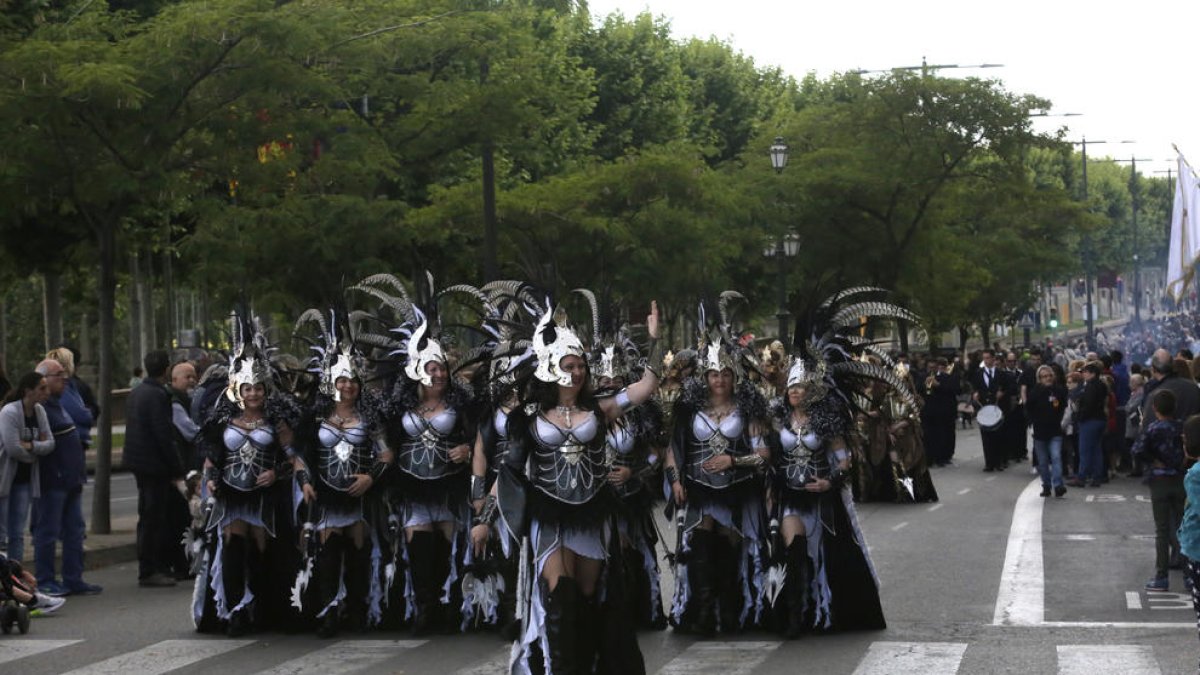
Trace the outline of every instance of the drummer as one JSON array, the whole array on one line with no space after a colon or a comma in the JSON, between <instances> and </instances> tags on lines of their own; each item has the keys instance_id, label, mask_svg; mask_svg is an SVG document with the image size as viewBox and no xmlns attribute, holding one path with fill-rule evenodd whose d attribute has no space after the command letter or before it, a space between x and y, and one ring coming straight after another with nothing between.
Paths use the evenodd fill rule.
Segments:
<instances>
[{"instance_id":1,"label":"drummer","mask_svg":"<svg viewBox=\"0 0 1200 675\"><path fill-rule=\"evenodd\" d=\"M980 412L977 418L980 423L982 441L985 460L984 472L1002 471L1006 466L1003 413L1008 410L1013 399L1016 383L1004 369L997 367L995 353L991 348L983 351L983 362L974 374L972 383L974 391L973 402ZM996 412L1001 412L999 423L993 423L988 417L997 417Z\"/></svg>"}]
</instances>

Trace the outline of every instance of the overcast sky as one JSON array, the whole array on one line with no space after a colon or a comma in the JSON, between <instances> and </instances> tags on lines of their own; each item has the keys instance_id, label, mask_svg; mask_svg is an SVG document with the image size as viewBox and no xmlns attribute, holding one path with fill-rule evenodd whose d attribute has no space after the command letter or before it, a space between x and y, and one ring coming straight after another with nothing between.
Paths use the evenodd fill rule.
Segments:
<instances>
[{"instance_id":1,"label":"overcast sky","mask_svg":"<svg viewBox=\"0 0 1200 675\"><path fill-rule=\"evenodd\" d=\"M1051 99L1055 112L1081 113L1080 117L1038 119L1036 127L1045 131L1067 125L1070 139L1089 138L1089 156L1138 157L1140 172L1164 171L1174 163L1174 142L1194 167L1200 167L1200 3L1195 0L1143 0L1121 4L1072 0L991 0L915 0L908 2L861 0L854 2L787 0L588 0L591 13L598 18L617 10L631 17L645 10L669 20L676 38L717 36L762 65L776 65L798 78L813 70L819 75L859 68L879 69L920 64L923 56L931 64L1005 64L1003 68L984 70L941 70L941 75L970 74L1001 79L1009 90ZM1134 145L1092 145L1091 141L1134 140Z\"/></svg>"}]
</instances>

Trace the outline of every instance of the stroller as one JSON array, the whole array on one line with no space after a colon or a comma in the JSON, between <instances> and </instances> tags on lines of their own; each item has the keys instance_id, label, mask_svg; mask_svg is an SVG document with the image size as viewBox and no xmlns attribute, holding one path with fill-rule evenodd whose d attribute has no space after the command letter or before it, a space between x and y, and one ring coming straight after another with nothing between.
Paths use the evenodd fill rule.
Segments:
<instances>
[{"instance_id":1,"label":"stroller","mask_svg":"<svg viewBox=\"0 0 1200 675\"><path fill-rule=\"evenodd\" d=\"M0 631L7 635L11 633L14 627L22 634L26 634L30 628L31 607L36 606L38 600L29 576L18 562L10 560L0 553Z\"/></svg>"}]
</instances>

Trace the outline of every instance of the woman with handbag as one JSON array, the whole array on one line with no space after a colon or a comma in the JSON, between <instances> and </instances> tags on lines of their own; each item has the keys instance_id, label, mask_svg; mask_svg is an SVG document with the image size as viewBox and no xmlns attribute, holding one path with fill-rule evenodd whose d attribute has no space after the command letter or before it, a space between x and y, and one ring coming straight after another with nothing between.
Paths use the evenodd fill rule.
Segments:
<instances>
[{"instance_id":1,"label":"woman with handbag","mask_svg":"<svg viewBox=\"0 0 1200 675\"><path fill-rule=\"evenodd\" d=\"M39 464L37 458L53 452L55 444L46 413L41 403L48 399L49 390L43 375L30 371L20 379L17 385L9 394L0 413L0 513L7 513L4 523L7 527L7 556L19 563L23 558L24 532L31 502L40 496Z\"/></svg>"}]
</instances>

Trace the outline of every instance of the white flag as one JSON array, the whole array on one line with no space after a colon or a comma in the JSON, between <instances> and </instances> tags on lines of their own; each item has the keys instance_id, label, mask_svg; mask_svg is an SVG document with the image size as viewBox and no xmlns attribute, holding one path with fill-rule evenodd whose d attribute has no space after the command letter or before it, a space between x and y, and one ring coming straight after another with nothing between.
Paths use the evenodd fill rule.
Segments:
<instances>
[{"instance_id":1,"label":"white flag","mask_svg":"<svg viewBox=\"0 0 1200 675\"><path fill-rule=\"evenodd\" d=\"M1177 301L1185 295L1188 285L1194 276L1197 260L1200 254L1200 183L1192 169L1180 152L1178 159L1178 179L1176 183L1172 216L1169 253L1167 269L1167 290Z\"/></svg>"}]
</instances>

